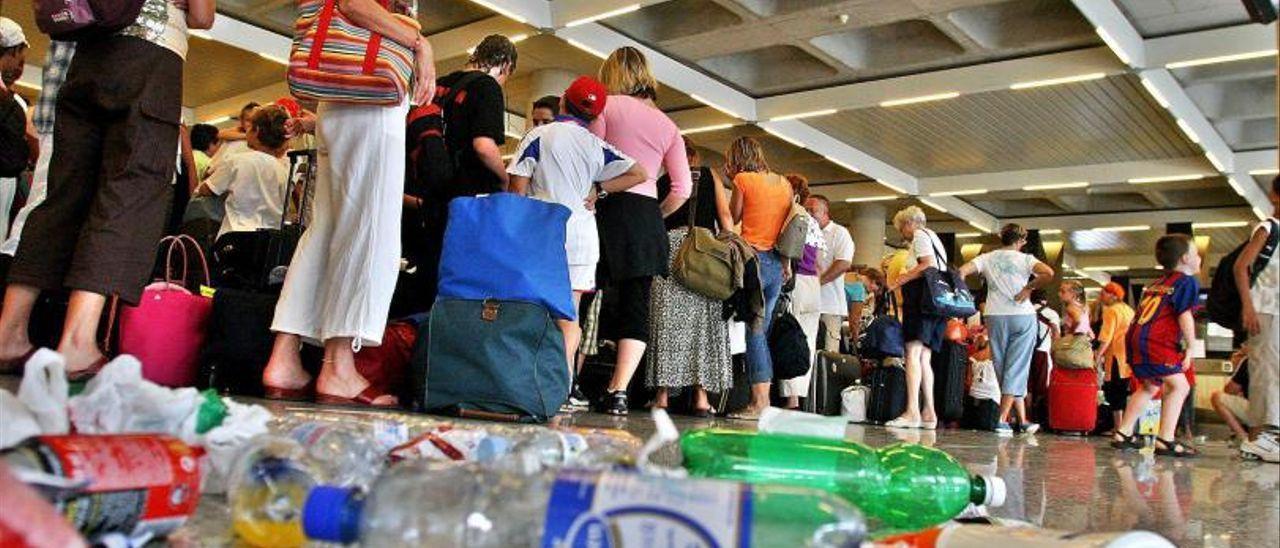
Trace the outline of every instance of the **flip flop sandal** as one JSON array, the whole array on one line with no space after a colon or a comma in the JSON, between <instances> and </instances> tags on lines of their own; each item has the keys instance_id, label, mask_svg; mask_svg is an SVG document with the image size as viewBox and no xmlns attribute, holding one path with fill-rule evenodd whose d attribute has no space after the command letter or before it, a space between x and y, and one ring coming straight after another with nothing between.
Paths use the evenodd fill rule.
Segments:
<instances>
[{"instance_id":1,"label":"flip flop sandal","mask_svg":"<svg viewBox=\"0 0 1280 548\"><path fill-rule=\"evenodd\" d=\"M1112 440L1110 444L1115 449L1126 451L1134 451L1142 449L1144 445L1137 435L1126 435L1116 430L1112 435Z\"/></svg>"},{"instance_id":2,"label":"flip flop sandal","mask_svg":"<svg viewBox=\"0 0 1280 548\"><path fill-rule=\"evenodd\" d=\"M1162 456L1169 456L1177 458L1194 458L1199 456L1198 451L1192 447L1183 444L1176 440L1164 440L1157 437L1156 442L1155 454Z\"/></svg>"},{"instance_id":3,"label":"flip flop sandal","mask_svg":"<svg viewBox=\"0 0 1280 548\"><path fill-rule=\"evenodd\" d=\"M36 346L21 355L12 359L0 361L0 374L23 374L25 365L34 355L39 350Z\"/></svg>"},{"instance_id":4,"label":"flip flop sandal","mask_svg":"<svg viewBox=\"0 0 1280 548\"><path fill-rule=\"evenodd\" d=\"M281 401L306 402L313 401L316 397L315 379L313 378L300 388L286 388L263 385L264 391L263 397L266 399Z\"/></svg>"},{"instance_id":5,"label":"flip flop sandal","mask_svg":"<svg viewBox=\"0 0 1280 548\"><path fill-rule=\"evenodd\" d=\"M394 408L398 407L400 403L388 404L374 404L375 401L384 396L390 396L391 394L384 392L370 385L353 398L347 398L328 394L316 393L315 398L315 403L322 405L329 405L353 407Z\"/></svg>"},{"instance_id":6,"label":"flip flop sandal","mask_svg":"<svg viewBox=\"0 0 1280 548\"><path fill-rule=\"evenodd\" d=\"M71 372L67 373L67 381L70 383L81 383L89 381L97 375L110 361L106 356L102 356L94 362L87 368L79 371Z\"/></svg>"}]
</instances>

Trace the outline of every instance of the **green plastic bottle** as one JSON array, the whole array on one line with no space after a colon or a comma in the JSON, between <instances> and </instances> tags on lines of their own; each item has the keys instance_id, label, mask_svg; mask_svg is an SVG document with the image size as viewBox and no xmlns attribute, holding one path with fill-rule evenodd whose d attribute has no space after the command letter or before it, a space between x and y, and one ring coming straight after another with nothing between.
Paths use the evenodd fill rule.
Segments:
<instances>
[{"instance_id":1,"label":"green plastic bottle","mask_svg":"<svg viewBox=\"0 0 1280 548\"><path fill-rule=\"evenodd\" d=\"M691 475L759 483L770 483L818 488L834 494L858 507L867 516L872 532L912 531L939 524L955 517L970 503L998 506L1004 504L1005 488L1001 478L970 475L964 467L945 452L917 445L895 444L876 450L861 444L820 438L715 429L688 431L680 438L685 466Z\"/></svg>"}]
</instances>

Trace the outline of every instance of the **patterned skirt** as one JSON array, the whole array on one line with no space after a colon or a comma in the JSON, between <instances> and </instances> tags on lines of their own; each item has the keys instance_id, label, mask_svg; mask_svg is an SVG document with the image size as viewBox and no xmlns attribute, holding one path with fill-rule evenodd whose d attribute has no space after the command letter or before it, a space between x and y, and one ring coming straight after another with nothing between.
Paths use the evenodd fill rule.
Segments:
<instances>
[{"instance_id":1,"label":"patterned skirt","mask_svg":"<svg viewBox=\"0 0 1280 548\"><path fill-rule=\"evenodd\" d=\"M652 288L650 338L646 354L647 372L646 379L648 386L674 388L700 385L710 392L721 392L732 385L729 339L729 323L722 318L723 302L704 297L687 289L671 277L655 277ZM687 232L687 227L668 231L669 245L669 261L673 261Z\"/></svg>"}]
</instances>

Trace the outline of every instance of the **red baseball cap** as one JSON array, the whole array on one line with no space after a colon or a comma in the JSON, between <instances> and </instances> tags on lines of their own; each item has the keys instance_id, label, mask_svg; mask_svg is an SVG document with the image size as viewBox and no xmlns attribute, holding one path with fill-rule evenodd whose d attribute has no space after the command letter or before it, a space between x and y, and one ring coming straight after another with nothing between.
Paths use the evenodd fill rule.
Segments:
<instances>
[{"instance_id":1,"label":"red baseball cap","mask_svg":"<svg viewBox=\"0 0 1280 548\"><path fill-rule=\"evenodd\" d=\"M1118 299L1124 299L1126 293L1124 288L1116 282L1109 282L1104 286L1103 291L1106 293L1110 294Z\"/></svg>"},{"instance_id":2,"label":"red baseball cap","mask_svg":"<svg viewBox=\"0 0 1280 548\"><path fill-rule=\"evenodd\" d=\"M565 101L583 113L596 118L604 111L608 95L606 87L600 82L588 76L579 76L566 90L563 97Z\"/></svg>"},{"instance_id":3,"label":"red baseball cap","mask_svg":"<svg viewBox=\"0 0 1280 548\"><path fill-rule=\"evenodd\" d=\"M283 97L275 101L275 105L279 106L285 109L292 118L295 118L299 116L301 111L301 106L293 97Z\"/></svg>"}]
</instances>

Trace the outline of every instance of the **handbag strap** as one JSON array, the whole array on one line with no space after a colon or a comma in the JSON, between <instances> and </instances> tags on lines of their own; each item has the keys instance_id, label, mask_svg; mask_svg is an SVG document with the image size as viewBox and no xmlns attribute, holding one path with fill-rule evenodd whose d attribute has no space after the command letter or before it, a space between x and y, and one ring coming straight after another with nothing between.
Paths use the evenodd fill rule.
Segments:
<instances>
[{"instance_id":1,"label":"handbag strap","mask_svg":"<svg viewBox=\"0 0 1280 548\"><path fill-rule=\"evenodd\" d=\"M701 172L699 172L699 176L697 181L694 181L689 202L689 209L687 215L688 234L691 235L695 227L696 214L698 206L699 188L701 185Z\"/></svg>"},{"instance_id":2,"label":"handbag strap","mask_svg":"<svg viewBox=\"0 0 1280 548\"><path fill-rule=\"evenodd\" d=\"M337 0L326 0L317 20L317 26L308 61L308 69L317 69L323 52L323 46L327 41L330 28L336 7ZM376 67L377 55L380 50L383 35L371 31L371 36L366 48L362 64L362 74L370 75ZM389 6L387 0L377 0L378 5L385 9Z\"/></svg>"},{"instance_id":3,"label":"handbag strap","mask_svg":"<svg viewBox=\"0 0 1280 548\"><path fill-rule=\"evenodd\" d=\"M948 269L947 263L941 249L937 245L935 241L936 233L933 232L926 228L921 228L925 233L926 238L930 240L930 244L934 251L936 267L941 271L947 271Z\"/></svg>"},{"instance_id":4,"label":"handbag strap","mask_svg":"<svg viewBox=\"0 0 1280 548\"><path fill-rule=\"evenodd\" d=\"M188 255L185 244L175 236L166 236L160 240L160 245L168 244L165 260L165 279L166 287L174 284L172 261L175 247L179 249L182 255L182 276L178 279L182 280L182 284L175 284L184 287L188 274Z\"/></svg>"}]
</instances>

